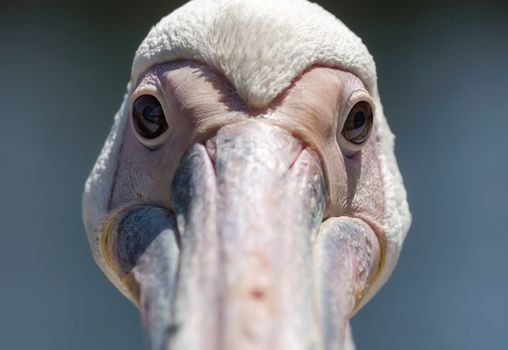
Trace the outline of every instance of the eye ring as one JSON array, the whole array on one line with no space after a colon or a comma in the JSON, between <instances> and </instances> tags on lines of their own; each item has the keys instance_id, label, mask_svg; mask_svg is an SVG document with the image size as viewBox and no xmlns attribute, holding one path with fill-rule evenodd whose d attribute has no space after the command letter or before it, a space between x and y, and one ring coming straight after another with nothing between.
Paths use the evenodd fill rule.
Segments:
<instances>
[{"instance_id":1,"label":"eye ring","mask_svg":"<svg viewBox=\"0 0 508 350\"><path fill-rule=\"evenodd\" d=\"M347 156L351 156L358 152L367 141L369 139L373 126L374 120L373 109L371 105L368 101L362 100L357 102L356 102L350 110L345 120L339 135L339 144L341 148Z\"/></svg>"},{"instance_id":2,"label":"eye ring","mask_svg":"<svg viewBox=\"0 0 508 350\"><path fill-rule=\"evenodd\" d=\"M162 143L163 135L167 135L168 126L162 105L155 96L149 94L145 94L136 98L132 105L131 116L132 126L138 140L148 147L154 149Z\"/></svg>"}]
</instances>

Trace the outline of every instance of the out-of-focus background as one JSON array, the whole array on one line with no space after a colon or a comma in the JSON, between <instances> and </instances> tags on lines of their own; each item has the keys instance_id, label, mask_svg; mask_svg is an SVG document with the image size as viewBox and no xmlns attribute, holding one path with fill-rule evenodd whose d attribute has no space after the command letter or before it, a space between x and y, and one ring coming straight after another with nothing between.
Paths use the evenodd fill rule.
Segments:
<instances>
[{"instance_id":1,"label":"out-of-focus background","mask_svg":"<svg viewBox=\"0 0 508 350\"><path fill-rule=\"evenodd\" d=\"M359 350L504 349L508 341L508 204L508 1L384 1L319 1L362 37L377 61L380 91L390 124L397 137L398 161L405 180L414 220L397 268L391 280L353 320L353 330ZM74 350L148 349L148 343L135 308L112 287L93 262L81 221L81 195L83 184L101 148L128 81L132 56L152 24L183 1L77 1L57 2L0 0L0 277L0 349Z\"/></svg>"}]
</instances>

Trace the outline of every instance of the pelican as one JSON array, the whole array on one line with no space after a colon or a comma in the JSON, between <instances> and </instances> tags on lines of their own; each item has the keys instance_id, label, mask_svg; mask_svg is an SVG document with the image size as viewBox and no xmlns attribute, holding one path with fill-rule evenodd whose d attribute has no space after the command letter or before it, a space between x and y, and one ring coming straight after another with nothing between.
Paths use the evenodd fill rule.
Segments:
<instances>
[{"instance_id":1,"label":"pelican","mask_svg":"<svg viewBox=\"0 0 508 350\"><path fill-rule=\"evenodd\" d=\"M154 350L269 350L354 349L349 320L390 278L411 220L404 187L394 154L394 138L387 124L378 92L375 62L360 38L321 6L302 0L193 0L166 16L152 28L136 52L125 96L109 135L85 185L83 200L83 219L94 259L111 282L139 308Z\"/></svg>"}]
</instances>

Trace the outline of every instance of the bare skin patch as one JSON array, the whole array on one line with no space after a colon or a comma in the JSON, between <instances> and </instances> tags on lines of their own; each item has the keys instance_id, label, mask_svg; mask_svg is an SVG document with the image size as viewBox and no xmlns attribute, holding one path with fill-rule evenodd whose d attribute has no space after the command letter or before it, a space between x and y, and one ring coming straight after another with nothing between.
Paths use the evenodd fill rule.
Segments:
<instances>
[{"instance_id":1,"label":"bare skin patch","mask_svg":"<svg viewBox=\"0 0 508 350\"><path fill-rule=\"evenodd\" d=\"M161 100L169 127L167 141L155 152L148 149L135 138L131 127L127 127L120 158L116 181L112 195L111 208L129 201L138 201L141 197L135 193L143 193L143 202L150 202L171 208L170 191L160 191L161 188L169 188L176 166L186 149L194 142L204 142L223 126L252 118L260 119L283 128L302 140L317 152L322 160L329 191L329 203L326 216L348 215L362 217L380 225L384 213L383 188L375 137L371 137L361 151L352 157L345 156L338 145L337 137L351 106L353 96L362 95L368 100L369 94L361 81L352 74L338 69L323 67L313 67L304 72L290 87L266 108L261 110L252 109L241 100L227 80L210 68L195 62L183 61L155 66L142 77L130 100L145 94L154 94Z\"/></svg>"}]
</instances>

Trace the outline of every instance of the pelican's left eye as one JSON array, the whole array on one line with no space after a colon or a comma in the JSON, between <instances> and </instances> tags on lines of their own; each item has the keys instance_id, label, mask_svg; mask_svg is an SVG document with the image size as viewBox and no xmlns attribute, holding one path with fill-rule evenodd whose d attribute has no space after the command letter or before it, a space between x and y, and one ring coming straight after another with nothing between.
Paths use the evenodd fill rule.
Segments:
<instances>
[{"instance_id":1,"label":"pelican's left eye","mask_svg":"<svg viewBox=\"0 0 508 350\"><path fill-rule=\"evenodd\" d=\"M342 134L346 140L352 143L357 145L361 144L367 140L371 131L373 123L373 115L371 107L369 103L365 101L362 101L355 104L349 113L342 130Z\"/></svg>"},{"instance_id":2,"label":"pelican's left eye","mask_svg":"<svg viewBox=\"0 0 508 350\"><path fill-rule=\"evenodd\" d=\"M132 111L133 124L138 134L145 139L150 140L156 138L165 132L168 128L168 124L167 124L163 109L157 98L151 95L142 95L135 100Z\"/></svg>"}]
</instances>

